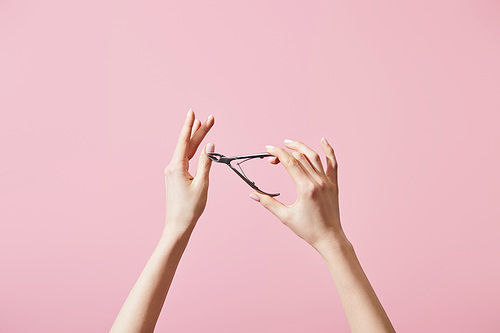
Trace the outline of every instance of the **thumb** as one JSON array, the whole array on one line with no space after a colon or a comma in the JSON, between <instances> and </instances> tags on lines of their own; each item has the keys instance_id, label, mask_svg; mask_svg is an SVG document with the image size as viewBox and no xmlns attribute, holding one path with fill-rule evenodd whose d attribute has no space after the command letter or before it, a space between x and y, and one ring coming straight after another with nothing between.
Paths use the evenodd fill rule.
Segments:
<instances>
[{"instance_id":1,"label":"thumb","mask_svg":"<svg viewBox=\"0 0 500 333\"><path fill-rule=\"evenodd\" d=\"M215 145L211 143L208 143L204 148L199 158L195 179L196 182L205 183L209 184L208 183L209 179L209 173L211 166L212 162L208 157L206 153L210 153L215 151Z\"/></svg>"},{"instance_id":2,"label":"thumb","mask_svg":"<svg viewBox=\"0 0 500 333\"><path fill-rule=\"evenodd\" d=\"M264 207L272 213L282 221L285 214L286 206L277 200L270 196L262 194L258 192L254 192L250 194L250 198L256 201L261 203Z\"/></svg>"}]
</instances>

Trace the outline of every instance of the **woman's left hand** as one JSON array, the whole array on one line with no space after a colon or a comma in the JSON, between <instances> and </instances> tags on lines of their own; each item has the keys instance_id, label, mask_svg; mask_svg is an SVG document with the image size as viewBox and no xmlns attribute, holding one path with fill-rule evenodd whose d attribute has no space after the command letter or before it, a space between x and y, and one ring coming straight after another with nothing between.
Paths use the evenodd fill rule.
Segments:
<instances>
[{"instance_id":1,"label":"woman's left hand","mask_svg":"<svg viewBox=\"0 0 500 333\"><path fill-rule=\"evenodd\" d=\"M187 232L191 233L197 221L201 215L206 205L209 182L209 173L212 162L205 153L214 151L215 147L211 142L205 146L202 153L199 158L198 168L194 177L189 173L189 162L196 152L198 147L208 132L214 124L214 118L211 114L203 124L195 118L194 110L190 109L179 137L178 142L171 161L165 169L166 199L166 222L165 229L171 232L183 234Z\"/></svg>"}]
</instances>

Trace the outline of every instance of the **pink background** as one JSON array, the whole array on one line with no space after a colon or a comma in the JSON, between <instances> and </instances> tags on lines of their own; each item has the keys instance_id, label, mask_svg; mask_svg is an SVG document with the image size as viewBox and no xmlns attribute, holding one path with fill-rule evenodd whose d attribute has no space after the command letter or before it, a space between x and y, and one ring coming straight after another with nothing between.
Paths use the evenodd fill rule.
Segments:
<instances>
[{"instance_id":1,"label":"pink background","mask_svg":"<svg viewBox=\"0 0 500 333\"><path fill-rule=\"evenodd\" d=\"M302 140L318 151L320 137L327 137L336 150L340 165L341 211L344 228L396 329L402 332L498 332L500 300L500 214L499 210L500 170L500 5L494 1L351 1L347 2L263 1L24 1L4 0L0 2L0 189L0 332L107 332L158 240L165 220L163 168L167 165L186 112L191 106L202 120L214 113L217 123L205 142L215 142L218 151L230 155L263 151L266 144L281 145L284 138ZM213 166L208 206L194 232L175 277L157 326L159 332L347 332L348 326L330 275L320 256L247 195L252 190L223 166ZM286 204L294 201L294 186L279 165L279 189Z\"/></svg>"}]
</instances>

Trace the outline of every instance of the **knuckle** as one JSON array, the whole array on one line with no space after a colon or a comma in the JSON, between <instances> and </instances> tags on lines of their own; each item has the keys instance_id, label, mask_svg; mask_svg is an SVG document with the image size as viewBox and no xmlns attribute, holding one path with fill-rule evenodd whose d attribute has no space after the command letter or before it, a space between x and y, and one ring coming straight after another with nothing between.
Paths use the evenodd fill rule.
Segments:
<instances>
[{"instance_id":1,"label":"knuckle","mask_svg":"<svg viewBox=\"0 0 500 333\"><path fill-rule=\"evenodd\" d=\"M310 193L310 197L314 199L315 199L323 195L324 191L324 189L319 187L318 185L315 185L311 191Z\"/></svg>"},{"instance_id":2,"label":"knuckle","mask_svg":"<svg viewBox=\"0 0 500 333\"><path fill-rule=\"evenodd\" d=\"M318 181L317 186L316 186L318 190L323 191L327 189L329 184L328 183L328 182L323 179L322 179Z\"/></svg>"},{"instance_id":3,"label":"knuckle","mask_svg":"<svg viewBox=\"0 0 500 333\"><path fill-rule=\"evenodd\" d=\"M305 155L303 153L296 151L295 150L292 154L293 156L296 160L305 161L306 159Z\"/></svg>"},{"instance_id":4,"label":"knuckle","mask_svg":"<svg viewBox=\"0 0 500 333\"><path fill-rule=\"evenodd\" d=\"M335 158L331 156L328 156L327 162L329 163L332 168L333 169L337 169L338 165L338 164Z\"/></svg>"},{"instance_id":5,"label":"knuckle","mask_svg":"<svg viewBox=\"0 0 500 333\"><path fill-rule=\"evenodd\" d=\"M165 176L171 176L177 173L182 170L182 167L179 166L175 164L169 164L165 169Z\"/></svg>"},{"instance_id":6,"label":"knuckle","mask_svg":"<svg viewBox=\"0 0 500 333\"><path fill-rule=\"evenodd\" d=\"M293 157L288 159L287 158L286 163L287 167L292 168L297 167L298 165L298 161L294 158Z\"/></svg>"},{"instance_id":7,"label":"knuckle","mask_svg":"<svg viewBox=\"0 0 500 333\"><path fill-rule=\"evenodd\" d=\"M314 197L317 193L318 190L315 185L311 182L307 182L303 187L303 192L306 196L310 197Z\"/></svg>"},{"instance_id":8,"label":"knuckle","mask_svg":"<svg viewBox=\"0 0 500 333\"><path fill-rule=\"evenodd\" d=\"M310 198L315 198L319 197L323 195L330 190L330 186L329 182L323 179L313 182L308 182L308 184L304 186L303 190L305 194L306 195Z\"/></svg>"},{"instance_id":9,"label":"knuckle","mask_svg":"<svg viewBox=\"0 0 500 333\"><path fill-rule=\"evenodd\" d=\"M311 155L311 158L316 162L321 162L321 158L320 158L319 154L318 154L315 152L314 151Z\"/></svg>"}]
</instances>

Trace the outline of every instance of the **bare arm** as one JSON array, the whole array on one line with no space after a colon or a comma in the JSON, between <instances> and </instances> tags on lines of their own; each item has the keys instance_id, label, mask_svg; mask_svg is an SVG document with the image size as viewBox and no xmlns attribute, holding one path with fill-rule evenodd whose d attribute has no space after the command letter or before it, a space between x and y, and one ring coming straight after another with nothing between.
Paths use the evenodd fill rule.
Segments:
<instances>
[{"instance_id":1,"label":"bare arm","mask_svg":"<svg viewBox=\"0 0 500 333\"><path fill-rule=\"evenodd\" d=\"M352 332L394 332L392 325L365 274L351 244L341 228L338 198L337 163L333 149L326 140L322 139L322 147L326 155L326 171L323 165L321 159L316 152L304 144L297 141L285 140L286 145L291 151L271 146L266 147L269 153L276 156L269 161L274 164L281 162L285 167L296 185L298 194L297 201L289 206L283 204L272 197L255 192L250 195L252 199L260 201L262 205L274 214L296 234L307 242L318 251L326 263L332 276L338 292Z\"/></svg>"},{"instance_id":2,"label":"bare arm","mask_svg":"<svg viewBox=\"0 0 500 333\"><path fill-rule=\"evenodd\" d=\"M327 265L336 286L338 292L352 332L395 332L389 319L385 311L377 297L367 277L364 272L356 255L353 246L346 240L344 244L336 244L332 242L332 248L328 250L324 250L320 254Z\"/></svg>"},{"instance_id":3,"label":"bare arm","mask_svg":"<svg viewBox=\"0 0 500 333\"><path fill-rule=\"evenodd\" d=\"M213 152L214 148L212 144L207 145L200 157L196 176L192 177L188 171L189 161L195 153L199 145L214 123L214 117L209 117L203 126L199 120L195 120L194 112L190 109L177 144L172 160L165 170L166 196L166 221L163 233L157 246L123 305L112 327L110 332L153 332L179 262L189 240L191 234L206 205L208 185L208 178L211 162L205 154L205 150Z\"/></svg>"},{"instance_id":4,"label":"bare arm","mask_svg":"<svg viewBox=\"0 0 500 333\"><path fill-rule=\"evenodd\" d=\"M111 332L152 332L155 326L179 262L189 239L189 234L179 234L171 233L165 230L157 246L138 279L121 309L112 327Z\"/></svg>"}]
</instances>

